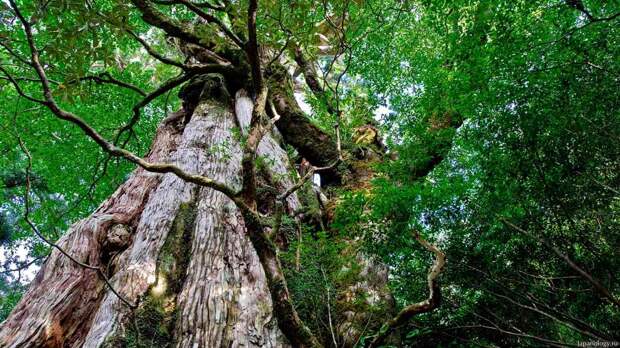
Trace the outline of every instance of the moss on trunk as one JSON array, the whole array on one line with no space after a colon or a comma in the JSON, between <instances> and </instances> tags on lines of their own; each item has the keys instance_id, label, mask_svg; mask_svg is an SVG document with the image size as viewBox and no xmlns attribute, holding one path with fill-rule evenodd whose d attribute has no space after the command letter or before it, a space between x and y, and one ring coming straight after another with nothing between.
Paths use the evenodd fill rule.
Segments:
<instances>
[{"instance_id":1,"label":"moss on trunk","mask_svg":"<svg viewBox=\"0 0 620 348\"><path fill-rule=\"evenodd\" d=\"M191 255L187 251L191 249L191 243L196 217L196 204L195 200L189 203L182 203L166 239L165 243L160 252L157 264L157 279L145 295L140 304L118 333L107 340L103 346L107 348L115 348L170 347L174 346L177 311L177 297L183 285Z\"/></svg>"}]
</instances>

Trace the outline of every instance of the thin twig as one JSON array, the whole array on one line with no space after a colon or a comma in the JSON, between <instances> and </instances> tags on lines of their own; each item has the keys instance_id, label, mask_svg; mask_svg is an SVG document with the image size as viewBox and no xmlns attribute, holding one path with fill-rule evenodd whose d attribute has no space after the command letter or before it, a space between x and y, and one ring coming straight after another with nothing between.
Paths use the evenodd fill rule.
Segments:
<instances>
[{"instance_id":1,"label":"thin twig","mask_svg":"<svg viewBox=\"0 0 620 348\"><path fill-rule=\"evenodd\" d=\"M598 280L580 267L565 254L556 247L548 242L547 240L532 234L516 225L504 218L500 218L499 220L513 229L523 234L534 238L552 250L557 256L561 258L574 270L586 280L592 284L603 296L605 298L612 303L620 307L620 300L616 299L607 288L602 285Z\"/></svg>"}]
</instances>

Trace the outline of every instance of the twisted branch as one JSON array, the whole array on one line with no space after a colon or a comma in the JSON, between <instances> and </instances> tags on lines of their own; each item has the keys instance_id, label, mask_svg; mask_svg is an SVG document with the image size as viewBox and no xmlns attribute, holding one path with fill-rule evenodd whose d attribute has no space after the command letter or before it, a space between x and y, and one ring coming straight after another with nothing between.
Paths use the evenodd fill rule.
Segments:
<instances>
[{"instance_id":1,"label":"twisted branch","mask_svg":"<svg viewBox=\"0 0 620 348\"><path fill-rule=\"evenodd\" d=\"M429 312L438 307L441 301L441 295L440 286L438 282L438 278L443 270L446 262L446 255L438 248L424 239L418 232L414 232L415 239L426 249L435 255L435 260L428 273L427 277L427 281L429 292L428 298L420 302L408 306L401 310L398 314L383 325L368 347L379 347L392 332L397 328L407 323L413 317L419 314Z\"/></svg>"}]
</instances>

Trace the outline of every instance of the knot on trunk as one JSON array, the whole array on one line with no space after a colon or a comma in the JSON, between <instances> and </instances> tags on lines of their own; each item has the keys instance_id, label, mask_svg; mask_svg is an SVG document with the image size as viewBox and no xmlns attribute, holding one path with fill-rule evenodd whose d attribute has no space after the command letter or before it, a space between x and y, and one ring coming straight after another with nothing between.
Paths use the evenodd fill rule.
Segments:
<instances>
[{"instance_id":1,"label":"knot on trunk","mask_svg":"<svg viewBox=\"0 0 620 348\"><path fill-rule=\"evenodd\" d=\"M132 237L130 229L127 225L119 224L114 224L109 230L102 243L101 261L106 265L113 257L127 248L131 244Z\"/></svg>"}]
</instances>

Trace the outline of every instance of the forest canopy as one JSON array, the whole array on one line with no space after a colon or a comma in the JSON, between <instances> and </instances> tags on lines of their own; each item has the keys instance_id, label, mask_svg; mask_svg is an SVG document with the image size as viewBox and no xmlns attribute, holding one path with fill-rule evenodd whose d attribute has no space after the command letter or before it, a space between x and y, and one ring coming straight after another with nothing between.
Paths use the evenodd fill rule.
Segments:
<instances>
[{"instance_id":1,"label":"forest canopy","mask_svg":"<svg viewBox=\"0 0 620 348\"><path fill-rule=\"evenodd\" d=\"M224 274L223 267L192 277L193 268L201 262L226 265L235 279L254 261L265 291L249 294L266 301L274 337L251 342L250 346L376 347L380 346L469 347L620 345L620 1L439 0L134 0L130 1L0 0L0 322L0 346L91 346L96 320L90 315L84 324L69 312L94 313L114 298L123 309L110 316L110 330L95 347L235 346L241 314L227 308L223 325L215 319L213 339L190 337L182 321L189 296L217 296L205 292L184 293ZM237 245L207 252L199 247L219 238L200 240L200 228L223 232L222 243L237 230L251 255L236 264L225 257L226 250L247 250ZM140 254L140 243L159 243L155 249L142 249L157 266L131 289L126 286L133 255ZM148 219L149 203L169 186L164 198L185 191L164 224ZM60 329L38 329L26 335L26 320L59 323ZM60 289L49 286L61 274L82 284ZM90 231L84 222L106 214L115 218ZM161 277L168 280L163 296L154 293ZM64 297L66 308L43 304ZM250 109L246 121L241 120L245 101ZM135 215L120 220L123 208ZM121 205L140 196L140 204ZM215 316L207 303L203 312Z\"/></svg>"}]
</instances>

